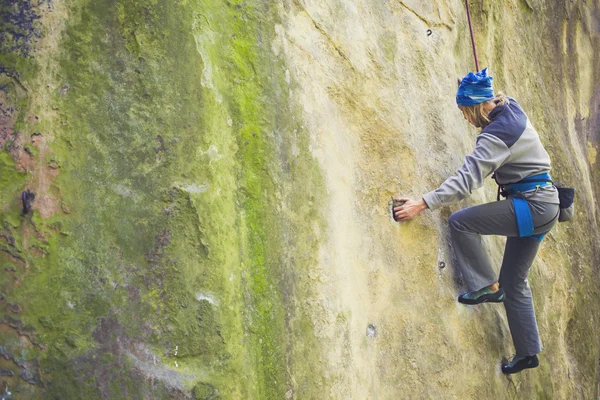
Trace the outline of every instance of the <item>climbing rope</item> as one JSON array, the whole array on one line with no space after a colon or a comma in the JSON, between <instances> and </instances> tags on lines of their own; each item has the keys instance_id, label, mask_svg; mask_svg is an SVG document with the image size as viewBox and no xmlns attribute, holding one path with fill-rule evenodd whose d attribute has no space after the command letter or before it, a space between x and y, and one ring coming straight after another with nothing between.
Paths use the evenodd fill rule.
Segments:
<instances>
[{"instance_id":1,"label":"climbing rope","mask_svg":"<svg viewBox=\"0 0 600 400\"><path fill-rule=\"evenodd\" d=\"M477 72L479 71L478 58L477 59L476 47L473 32L471 18L470 12L469 1L465 0L466 5L466 9L468 20L471 39L472 44L475 63L476 71Z\"/></svg>"}]
</instances>

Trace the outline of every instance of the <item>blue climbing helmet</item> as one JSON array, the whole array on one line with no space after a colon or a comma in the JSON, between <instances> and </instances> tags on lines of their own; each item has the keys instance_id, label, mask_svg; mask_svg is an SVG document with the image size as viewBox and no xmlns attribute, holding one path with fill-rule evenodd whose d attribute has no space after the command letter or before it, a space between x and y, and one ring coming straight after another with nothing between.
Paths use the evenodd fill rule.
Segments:
<instances>
[{"instance_id":1,"label":"blue climbing helmet","mask_svg":"<svg viewBox=\"0 0 600 400\"><path fill-rule=\"evenodd\" d=\"M495 98L493 87L493 77L487 74L487 68L482 69L484 70L475 73L469 72L460 82L456 97L457 104L461 106L472 106Z\"/></svg>"}]
</instances>

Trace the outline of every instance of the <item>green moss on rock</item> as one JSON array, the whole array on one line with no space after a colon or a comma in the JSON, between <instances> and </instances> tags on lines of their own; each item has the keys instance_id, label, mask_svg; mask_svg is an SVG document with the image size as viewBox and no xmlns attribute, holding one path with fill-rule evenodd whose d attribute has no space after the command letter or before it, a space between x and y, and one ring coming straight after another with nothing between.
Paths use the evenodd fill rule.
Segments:
<instances>
[{"instance_id":1,"label":"green moss on rock","mask_svg":"<svg viewBox=\"0 0 600 400\"><path fill-rule=\"evenodd\" d=\"M34 330L36 339L46 347L31 353L43 369L49 396L64 398L136 398L191 392L198 398L281 398L292 384L288 369L291 343L286 331L286 296L292 282L285 282L284 244L285 219L274 212L287 195L311 217L297 221L292 229L305 229L319 216L302 205L304 183L316 185L312 198L319 193L322 181L307 152L307 139L300 142L302 158L289 162L290 145L281 133L299 127L290 114L278 109L287 102L283 72L265 44L273 34L276 10L259 3L180 2L174 3L123 1L110 4L82 1L69 5L69 17L61 39L56 75L48 76L60 90L52 91L47 109L35 109L45 123L34 126L50 130L54 138L48 158L61 167L51 185L63 208L47 220L36 215L15 233L29 271L21 287L11 287L7 294L24 305L22 317ZM2 186L3 194L15 197L24 183L25 175L17 173L8 153L0 153L4 175L11 184ZM158 389L146 381L144 366L150 356L160 364L166 377L158 378ZM283 192L277 183L278 179L296 178L293 188ZM33 256L33 245L44 251L44 257ZM138 342L145 345L144 357L139 356ZM34 129L25 124L18 129Z\"/></svg>"}]
</instances>

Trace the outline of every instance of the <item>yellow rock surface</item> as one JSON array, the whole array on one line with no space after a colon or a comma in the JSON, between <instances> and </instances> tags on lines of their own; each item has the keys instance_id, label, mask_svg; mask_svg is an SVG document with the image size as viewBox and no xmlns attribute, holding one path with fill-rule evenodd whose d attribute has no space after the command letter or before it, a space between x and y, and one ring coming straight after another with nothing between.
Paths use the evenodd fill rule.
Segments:
<instances>
[{"instance_id":1,"label":"yellow rock surface","mask_svg":"<svg viewBox=\"0 0 600 400\"><path fill-rule=\"evenodd\" d=\"M553 161L552 177L577 188L575 221L556 226L543 243L530 275L543 347L539 368L506 378L500 371L500 361L514 352L502 305L464 307L455 301L462 288L455 278L446 220L454 210L496 199L496 186L492 179L461 204L422 214L409 223L393 222L387 205L394 194L417 198L451 177L474 146L477 132L467 124L455 103L457 79L474 69L464 1L454 0L179 0L47 0L0 5L0 192L0 308L0 398L119 399L530 399L591 399L599 397L600 318L598 204L600 184L597 155L600 136L600 3L596 0L472 0L471 8L480 64L495 77L495 88L517 99L529 115ZM485 237L491 257L499 269L505 239ZM28 188L36 194L32 212L22 216L21 195Z\"/></svg>"}]
</instances>

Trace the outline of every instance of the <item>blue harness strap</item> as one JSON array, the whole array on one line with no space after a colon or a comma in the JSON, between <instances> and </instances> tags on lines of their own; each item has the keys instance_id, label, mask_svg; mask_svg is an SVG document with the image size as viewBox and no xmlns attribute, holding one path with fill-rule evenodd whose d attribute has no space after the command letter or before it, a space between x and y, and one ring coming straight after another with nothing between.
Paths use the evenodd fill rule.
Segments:
<instances>
[{"instance_id":1,"label":"blue harness strap","mask_svg":"<svg viewBox=\"0 0 600 400\"><path fill-rule=\"evenodd\" d=\"M553 184L551 176L547 173L542 173L544 174L540 174L526 178L514 184L506 185L505 190L508 195L514 195L520 193L526 192L540 187L544 187Z\"/></svg>"},{"instance_id":2,"label":"blue harness strap","mask_svg":"<svg viewBox=\"0 0 600 400\"><path fill-rule=\"evenodd\" d=\"M532 216L527 201L523 198L512 198L515 211L516 217L519 233L519 237L524 237L533 235L534 229L534 225Z\"/></svg>"},{"instance_id":3,"label":"blue harness strap","mask_svg":"<svg viewBox=\"0 0 600 400\"><path fill-rule=\"evenodd\" d=\"M518 229L519 233L519 237L530 237L541 242L546 234L534 235L533 234L535 228L528 202L524 198L514 197L512 199L515 211ZM549 174L545 173L523 179L523 180L514 184L507 186L506 191L508 195L512 195L533 190L537 188L547 186L553 184Z\"/></svg>"},{"instance_id":4,"label":"blue harness strap","mask_svg":"<svg viewBox=\"0 0 600 400\"><path fill-rule=\"evenodd\" d=\"M519 234L519 237L530 237L538 241L542 241L546 234L533 235L534 229L535 229L531 213L528 202L524 199L515 197L512 199L515 211L515 212Z\"/></svg>"}]
</instances>

